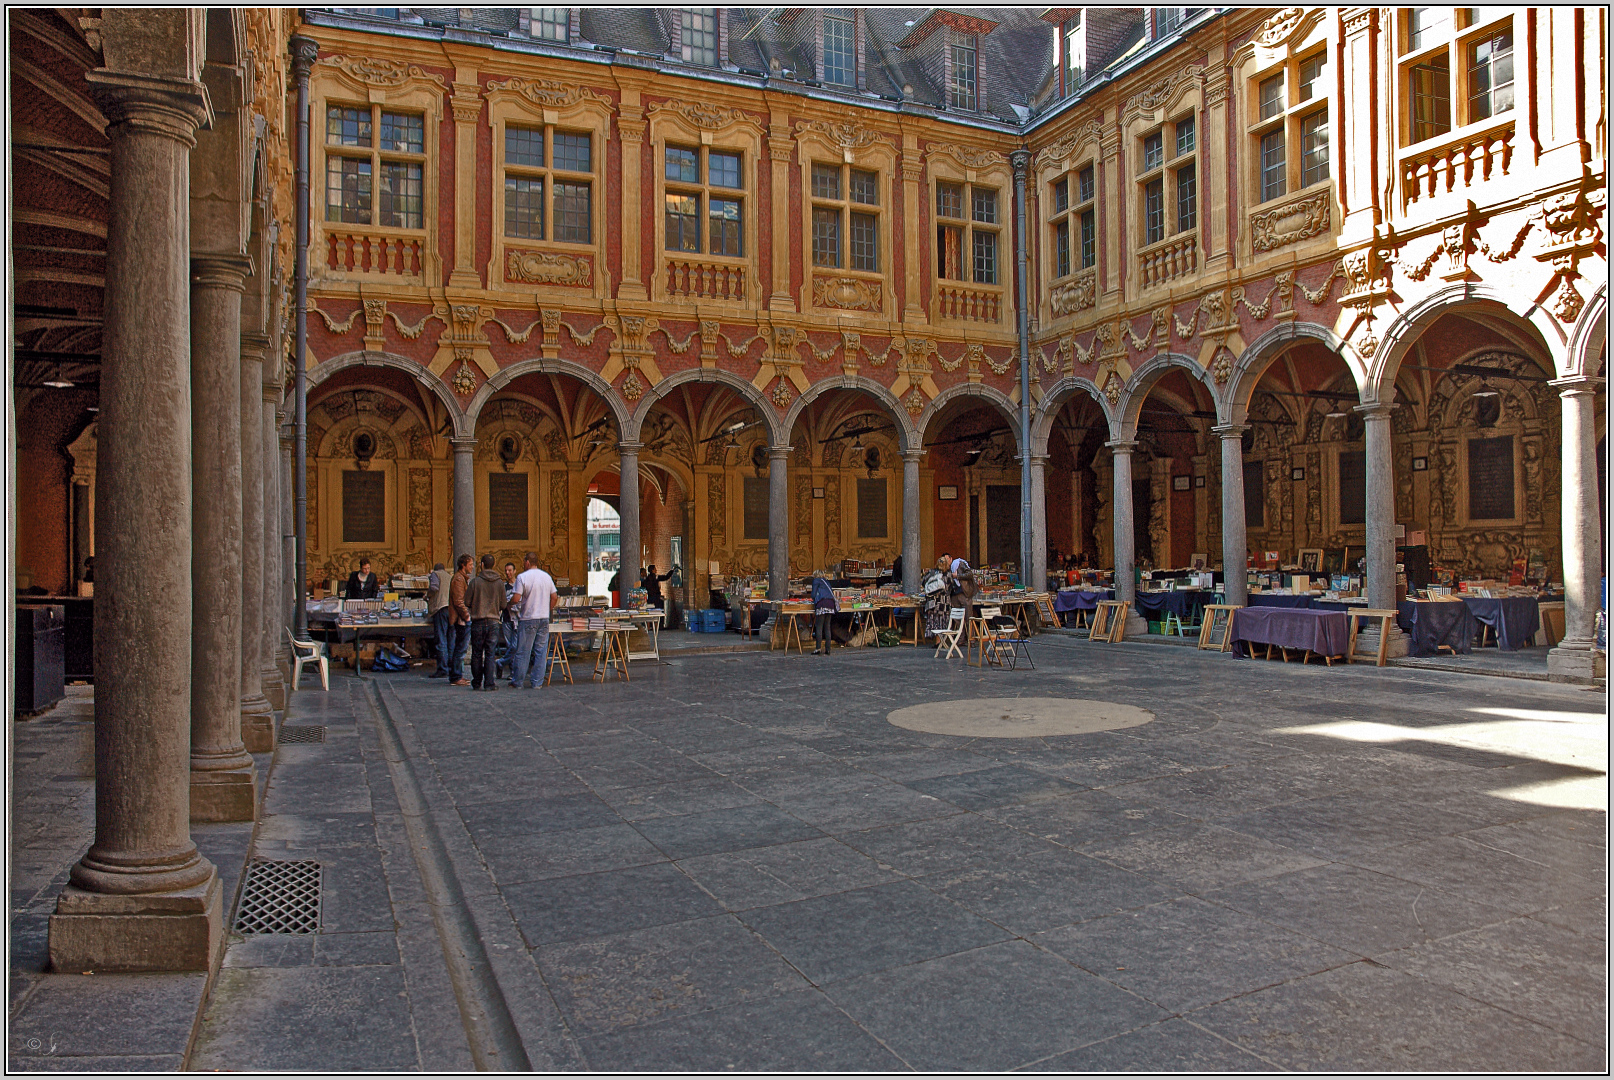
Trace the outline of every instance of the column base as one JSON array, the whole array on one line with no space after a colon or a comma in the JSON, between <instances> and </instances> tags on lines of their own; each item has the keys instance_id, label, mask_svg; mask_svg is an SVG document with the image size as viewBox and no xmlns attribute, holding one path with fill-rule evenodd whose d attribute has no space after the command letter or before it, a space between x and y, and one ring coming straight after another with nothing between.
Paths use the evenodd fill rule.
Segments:
<instances>
[{"instance_id":1,"label":"column base","mask_svg":"<svg viewBox=\"0 0 1614 1080\"><path fill-rule=\"evenodd\" d=\"M121 895L89 892L72 885L65 887L49 922L49 951L52 970L64 973L95 972L209 971L220 956L224 939L221 883L215 869L205 882L188 889L162 893Z\"/></svg>"},{"instance_id":2,"label":"column base","mask_svg":"<svg viewBox=\"0 0 1614 1080\"><path fill-rule=\"evenodd\" d=\"M1148 620L1134 608L1128 607L1124 636L1130 637L1148 634Z\"/></svg>"},{"instance_id":3,"label":"column base","mask_svg":"<svg viewBox=\"0 0 1614 1080\"><path fill-rule=\"evenodd\" d=\"M266 696L260 696L254 700L243 700L241 708L241 734L246 750L253 754L274 752L276 742L276 734L274 722L274 707Z\"/></svg>"},{"instance_id":4,"label":"column base","mask_svg":"<svg viewBox=\"0 0 1614 1080\"><path fill-rule=\"evenodd\" d=\"M190 787L190 820L194 823L210 823L251 821L255 819L257 790L255 769L249 768L241 770L219 771L192 771Z\"/></svg>"},{"instance_id":5,"label":"column base","mask_svg":"<svg viewBox=\"0 0 1614 1080\"><path fill-rule=\"evenodd\" d=\"M273 711L283 711L285 706L285 688L289 678L289 672L284 672L278 664L261 670L260 680L264 696L270 704Z\"/></svg>"},{"instance_id":6,"label":"column base","mask_svg":"<svg viewBox=\"0 0 1614 1080\"><path fill-rule=\"evenodd\" d=\"M1386 650L1386 659L1394 659L1408 656L1410 652L1410 640L1404 631L1392 623ZM1379 631L1376 625L1370 630L1365 628L1359 632L1356 645L1356 651L1358 655L1378 653Z\"/></svg>"},{"instance_id":7,"label":"column base","mask_svg":"<svg viewBox=\"0 0 1614 1080\"><path fill-rule=\"evenodd\" d=\"M1606 655L1588 648L1575 648L1561 645L1551 649L1548 654L1548 671L1550 682L1591 682L1606 678Z\"/></svg>"}]
</instances>

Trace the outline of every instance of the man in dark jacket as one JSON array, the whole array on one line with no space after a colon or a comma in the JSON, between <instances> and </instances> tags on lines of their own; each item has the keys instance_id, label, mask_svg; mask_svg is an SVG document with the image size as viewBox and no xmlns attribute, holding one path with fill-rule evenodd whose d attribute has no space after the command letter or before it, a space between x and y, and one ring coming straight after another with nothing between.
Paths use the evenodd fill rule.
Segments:
<instances>
[{"instance_id":1,"label":"man in dark jacket","mask_svg":"<svg viewBox=\"0 0 1614 1080\"><path fill-rule=\"evenodd\" d=\"M458 559L456 572L450 580L449 592L452 630L449 663L451 685L471 685L464 675L464 655L469 642L471 627L470 613L465 601L468 584L474 572L475 560L471 554L462 554Z\"/></svg>"},{"instance_id":2,"label":"man in dark jacket","mask_svg":"<svg viewBox=\"0 0 1614 1080\"><path fill-rule=\"evenodd\" d=\"M671 573L657 575L655 564L651 564L643 576L640 587L646 589L648 606L655 608L663 608L664 600L660 583L667 580L671 577Z\"/></svg>"},{"instance_id":3,"label":"man in dark jacket","mask_svg":"<svg viewBox=\"0 0 1614 1080\"><path fill-rule=\"evenodd\" d=\"M376 599L380 594L380 583L378 577L371 570L371 561L367 558L361 558L358 569L351 573L346 585L346 599Z\"/></svg>"},{"instance_id":4,"label":"man in dark jacket","mask_svg":"<svg viewBox=\"0 0 1614 1080\"><path fill-rule=\"evenodd\" d=\"M465 602L471 620L471 689L491 692L495 690L495 640L505 603L505 584L501 575L494 569L495 558L490 554L482 557L481 572L469 581L466 591Z\"/></svg>"}]
</instances>

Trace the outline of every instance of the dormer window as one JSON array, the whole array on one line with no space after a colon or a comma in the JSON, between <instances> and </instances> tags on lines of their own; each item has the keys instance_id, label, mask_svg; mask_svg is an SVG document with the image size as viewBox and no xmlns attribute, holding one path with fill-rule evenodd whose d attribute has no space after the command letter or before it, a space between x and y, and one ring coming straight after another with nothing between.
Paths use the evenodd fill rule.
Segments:
<instances>
[{"instance_id":1,"label":"dormer window","mask_svg":"<svg viewBox=\"0 0 1614 1080\"><path fill-rule=\"evenodd\" d=\"M951 61L949 79L949 107L960 110L973 111L978 109L977 81L977 56L976 39L971 36L951 45Z\"/></svg>"},{"instance_id":2,"label":"dormer window","mask_svg":"<svg viewBox=\"0 0 1614 1080\"><path fill-rule=\"evenodd\" d=\"M531 33L534 38L563 44L569 42L570 16L570 8L533 7L531 11Z\"/></svg>"},{"instance_id":3,"label":"dormer window","mask_svg":"<svg viewBox=\"0 0 1614 1080\"><path fill-rule=\"evenodd\" d=\"M1082 17L1079 13L1064 22L1062 33L1064 72L1064 93L1068 96L1076 91L1083 79L1083 74L1086 66L1085 45L1085 35L1082 30Z\"/></svg>"},{"instance_id":4,"label":"dormer window","mask_svg":"<svg viewBox=\"0 0 1614 1080\"><path fill-rule=\"evenodd\" d=\"M718 63L718 17L716 8L685 8L680 10L681 28L681 58L686 63L715 67Z\"/></svg>"},{"instance_id":5,"label":"dormer window","mask_svg":"<svg viewBox=\"0 0 1614 1080\"><path fill-rule=\"evenodd\" d=\"M855 86L857 73L856 38L856 22L852 13L844 9L825 12L823 19L823 61L821 67L821 77L824 82L844 86Z\"/></svg>"}]
</instances>

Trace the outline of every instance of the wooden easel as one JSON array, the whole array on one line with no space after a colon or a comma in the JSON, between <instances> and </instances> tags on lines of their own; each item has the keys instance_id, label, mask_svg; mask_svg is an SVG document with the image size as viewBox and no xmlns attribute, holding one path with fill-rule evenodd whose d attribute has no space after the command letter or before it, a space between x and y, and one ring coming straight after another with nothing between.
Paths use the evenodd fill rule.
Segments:
<instances>
[{"instance_id":1,"label":"wooden easel","mask_svg":"<svg viewBox=\"0 0 1614 1080\"><path fill-rule=\"evenodd\" d=\"M631 623L607 622L602 631L602 639L592 678L603 682L607 680L614 668L618 677L624 681L629 681L627 652L628 637L633 628Z\"/></svg>"},{"instance_id":2,"label":"wooden easel","mask_svg":"<svg viewBox=\"0 0 1614 1080\"><path fill-rule=\"evenodd\" d=\"M1039 593L1036 597L1036 607L1039 623L1042 628L1059 626L1059 621L1053 606L1052 597L1046 593Z\"/></svg>"},{"instance_id":3,"label":"wooden easel","mask_svg":"<svg viewBox=\"0 0 1614 1080\"><path fill-rule=\"evenodd\" d=\"M1205 605L1202 617L1197 648L1202 650L1211 649L1221 652L1227 652L1231 646L1231 630L1233 619L1233 612L1244 605L1220 604Z\"/></svg>"},{"instance_id":4,"label":"wooden easel","mask_svg":"<svg viewBox=\"0 0 1614 1080\"><path fill-rule=\"evenodd\" d=\"M1119 600L1099 600L1094 611L1088 639L1112 643L1123 641L1130 602Z\"/></svg>"},{"instance_id":5,"label":"wooden easel","mask_svg":"<svg viewBox=\"0 0 1614 1080\"><path fill-rule=\"evenodd\" d=\"M1387 663L1388 634L1391 622L1398 614L1397 610L1364 608L1351 610L1347 614L1349 625L1349 637L1346 655L1348 664L1368 660L1375 660L1375 666L1382 667ZM1361 619L1378 619L1380 628L1378 649L1376 655L1372 653L1358 654L1356 647L1358 635L1361 629Z\"/></svg>"},{"instance_id":6,"label":"wooden easel","mask_svg":"<svg viewBox=\"0 0 1614 1080\"><path fill-rule=\"evenodd\" d=\"M542 684L548 686L557 673L569 684L573 684L572 674L564 643L564 631L558 628L551 628L549 635L546 668Z\"/></svg>"}]
</instances>

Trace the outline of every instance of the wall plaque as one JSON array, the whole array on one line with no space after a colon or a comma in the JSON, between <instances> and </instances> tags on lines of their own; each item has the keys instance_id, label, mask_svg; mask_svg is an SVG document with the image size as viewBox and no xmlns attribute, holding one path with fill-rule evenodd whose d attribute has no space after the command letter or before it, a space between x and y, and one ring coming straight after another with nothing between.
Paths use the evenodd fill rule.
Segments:
<instances>
[{"instance_id":1,"label":"wall plaque","mask_svg":"<svg viewBox=\"0 0 1614 1080\"><path fill-rule=\"evenodd\" d=\"M489 540L529 540L528 473L489 473Z\"/></svg>"},{"instance_id":2,"label":"wall plaque","mask_svg":"<svg viewBox=\"0 0 1614 1080\"><path fill-rule=\"evenodd\" d=\"M385 542L385 473L377 471L344 470L342 498L343 543L381 544Z\"/></svg>"},{"instance_id":3,"label":"wall plaque","mask_svg":"<svg viewBox=\"0 0 1614 1080\"><path fill-rule=\"evenodd\" d=\"M743 478L744 484L744 509L743 538L749 540L768 539L769 500L768 477L747 476Z\"/></svg>"},{"instance_id":4,"label":"wall plaque","mask_svg":"<svg viewBox=\"0 0 1614 1080\"><path fill-rule=\"evenodd\" d=\"M1515 518L1513 435L1486 438L1472 438L1468 440L1469 519L1474 520L1503 520Z\"/></svg>"},{"instance_id":5,"label":"wall plaque","mask_svg":"<svg viewBox=\"0 0 1614 1080\"><path fill-rule=\"evenodd\" d=\"M888 537L887 512L887 482L885 477L875 478L859 478L857 482L858 512L858 538L884 538Z\"/></svg>"}]
</instances>

